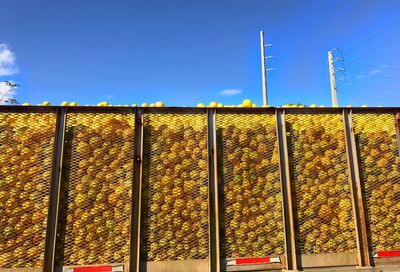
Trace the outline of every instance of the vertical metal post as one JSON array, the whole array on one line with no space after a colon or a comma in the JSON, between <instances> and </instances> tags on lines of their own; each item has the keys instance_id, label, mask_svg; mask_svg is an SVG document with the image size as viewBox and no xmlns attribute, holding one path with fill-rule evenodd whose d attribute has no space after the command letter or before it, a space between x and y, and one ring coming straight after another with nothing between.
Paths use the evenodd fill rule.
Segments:
<instances>
[{"instance_id":1,"label":"vertical metal post","mask_svg":"<svg viewBox=\"0 0 400 272\"><path fill-rule=\"evenodd\" d=\"M266 72L265 53L264 35L264 31L260 31L260 37L261 55L261 60L262 78L262 82L263 100L263 105L268 105L267 90L267 81Z\"/></svg>"},{"instance_id":2,"label":"vertical metal post","mask_svg":"<svg viewBox=\"0 0 400 272\"><path fill-rule=\"evenodd\" d=\"M130 238L131 236L130 255L130 266L129 271L135 272L139 272L140 268L140 248L141 240L140 242L141 228L141 201L142 179L142 172L143 150L143 109L134 109L135 117L135 122L134 165L133 190L132 208L131 221L131 231Z\"/></svg>"},{"instance_id":3,"label":"vertical metal post","mask_svg":"<svg viewBox=\"0 0 400 272\"><path fill-rule=\"evenodd\" d=\"M55 263L56 236L58 219L58 212L60 197L61 179L63 158L64 142L66 126L66 108L57 108L56 123L55 138L53 150L52 173L51 177L50 192L48 215L45 245L44 263L44 267L43 271L51 272L56 270Z\"/></svg>"},{"instance_id":4,"label":"vertical metal post","mask_svg":"<svg viewBox=\"0 0 400 272\"><path fill-rule=\"evenodd\" d=\"M397 112L395 115L395 119L396 133L398 148L398 153L400 157L400 112Z\"/></svg>"},{"instance_id":5,"label":"vertical metal post","mask_svg":"<svg viewBox=\"0 0 400 272\"><path fill-rule=\"evenodd\" d=\"M215 125L216 117L216 109L207 109L207 113L208 117L207 119L208 139L208 165L209 187L209 202L210 206L209 211L210 231L210 272L220 272L220 255L219 248L220 244L219 239L219 217L218 194L218 185L217 152L216 129Z\"/></svg>"},{"instance_id":6,"label":"vertical metal post","mask_svg":"<svg viewBox=\"0 0 400 272\"><path fill-rule=\"evenodd\" d=\"M289 162L287 140L287 136L285 120L285 114L284 110L276 109L277 127L277 136L279 144L280 169L281 185L283 196L283 204L285 224L285 249L287 257L287 270L297 270L297 259L295 239L295 233L294 222L293 209L291 187L291 183L289 166Z\"/></svg>"},{"instance_id":7,"label":"vertical metal post","mask_svg":"<svg viewBox=\"0 0 400 272\"><path fill-rule=\"evenodd\" d=\"M366 224L366 218L364 208L361 185L357 152L353 123L353 119L351 110L345 109L343 111L343 117L345 129L346 148L348 159L348 167L350 175L350 185L352 197L353 211L356 223L357 257L359 266L365 266L369 267L371 264L370 258Z\"/></svg>"},{"instance_id":8,"label":"vertical metal post","mask_svg":"<svg viewBox=\"0 0 400 272\"><path fill-rule=\"evenodd\" d=\"M332 51L328 51L328 60L329 64L330 80L331 90L332 102L332 106L338 106L337 97L337 90L336 86L335 75L333 59Z\"/></svg>"}]
</instances>

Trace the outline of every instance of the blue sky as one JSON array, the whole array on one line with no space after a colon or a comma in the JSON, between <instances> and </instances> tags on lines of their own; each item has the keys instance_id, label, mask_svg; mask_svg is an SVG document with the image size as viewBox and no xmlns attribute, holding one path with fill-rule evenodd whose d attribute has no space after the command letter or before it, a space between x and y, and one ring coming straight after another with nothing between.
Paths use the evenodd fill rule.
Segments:
<instances>
[{"instance_id":1,"label":"blue sky","mask_svg":"<svg viewBox=\"0 0 400 272\"><path fill-rule=\"evenodd\" d=\"M259 44L259 31L264 29L266 42L274 45L267 48L267 54L275 56L266 65L275 69L267 74L270 105L295 103L331 105L327 57L327 51L339 46L344 54L347 82L338 81L338 104L400 106L400 0L345 0L331 1L303 0L295 1L283 0L277 1L269 0L189 1L177 0L115 1L93 0L45 1L3 0L0 4L1 11L0 44L13 54L14 60L5 65L14 69L13 73L3 73L0 80L14 80L22 86L17 89L16 99L21 102L27 101L36 104L46 100L58 105L63 101L76 101L81 104L94 104L101 101L107 101L113 104L126 104L163 101L168 105L188 106L215 101L227 104L238 104L246 97L261 105L261 86ZM231 97L220 93L237 93Z\"/></svg>"}]
</instances>

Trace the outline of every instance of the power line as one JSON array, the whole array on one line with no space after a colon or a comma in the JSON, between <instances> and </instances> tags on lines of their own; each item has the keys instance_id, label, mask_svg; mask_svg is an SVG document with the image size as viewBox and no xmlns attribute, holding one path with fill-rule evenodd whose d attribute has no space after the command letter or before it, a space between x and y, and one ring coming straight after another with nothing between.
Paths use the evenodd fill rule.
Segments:
<instances>
[{"instance_id":1,"label":"power line","mask_svg":"<svg viewBox=\"0 0 400 272\"><path fill-rule=\"evenodd\" d=\"M289 30L291 26L296 21L297 21L298 17L293 17L293 18L286 27L277 38L275 42L275 44L279 43L280 41L286 34ZM306 1L308 0L304 1L302 6L300 10L297 14L303 14L303 10L304 12L307 5L308 6L307 4L311 3L311 1Z\"/></svg>"},{"instance_id":2,"label":"power line","mask_svg":"<svg viewBox=\"0 0 400 272\"><path fill-rule=\"evenodd\" d=\"M309 21L313 18L326 6L327 2L328 1L320 1L321 4L319 5L317 9L315 9L311 15L307 17L305 21L304 20L303 24L308 23L308 21ZM289 41L287 41L287 43L292 40L293 39L289 39Z\"/></svg>"},{"instance_id":3,"label":"power line","mask_svg":"<svg viewBox=\"0 0 400 272\"><path fill-rule=\"evenodd\" d=\"M364 66L368 67L375 68L379 67L379 69L391 71L400 71L400 69L388 67L382 67L382 65L378 65L363 63L352 61L350 61L346 60L346 63L350 63L360 66ZM398 53L397 55L399 55Z\"/></svg>"},{"instance_id":4,"label":"power line","mask_svg":"<svg viewBox=\"0 0 400 272\"><path fill-rule=\"evenodd\" d=\"M374 51L379 48L385 45L389 42L400 37L400 33L398 33L398 34L388 39L374 47L363 54L352 60L352 61L356 61L360 59Z\"/></svg>"},{"instance_id":5,"label":"power line","mask_svg":"<svg viewBox=\"0 0 400 272\"><path fill-rule=\"evenodd\" d=\"M400 78L396 77L392 77L384 76L376 74L372 74L370 73L367 75L374 77L385 79L396 80L400 80ZM355 74L363 74L363 72L360 72L352 70L346 70L346 72L349 72Z\"/></svg>"},{"instance_id":6,"label":"power line","mask_svg":"<svg viewBox=\"0 0 400 272\"><path fill-rule=\"evenodd\" d=\"M352 53L353 52L357 49L361 47L365 44L373 39L377 36L384 32L385 31L389 29L400 22L400 19L397 20L388 25L384 28L379 31L379 33L374 34L370 36L365 40L356 46L345 52L348 54Z\"/></svg>"},{"instance_id":7,"label":"power line","mask_svg":"<svg viewBox=\"0 0 400 272\"><path fill-rule=\"evenodd\" d=\"M361 33L377 22L382 18L386 17L386 15L392 12L398 7L400 6L399 2L398 4L397 2L395 5L389 8L380 16L376 19L367 24L367 25L353 35L352 36L350 39L345 41L338 45L340 46L337 47L343 47L344 44L358 36Z\"/></svg>"},{"instance_id":8,"label":"power line","mask_svg":"<svg viewBox=\"0 0 400 272\"><path fill-rule=\"evenodd\" d=\"M348 81L350 82L346 82L353 85L358 85L363 87L374 88L382 90L397 91L399 91L400 93L400 89L393 88L387 87L385 87L373 85L361 83L356 83L352 81L353 82Z\"/></svg>"}]
</instances>

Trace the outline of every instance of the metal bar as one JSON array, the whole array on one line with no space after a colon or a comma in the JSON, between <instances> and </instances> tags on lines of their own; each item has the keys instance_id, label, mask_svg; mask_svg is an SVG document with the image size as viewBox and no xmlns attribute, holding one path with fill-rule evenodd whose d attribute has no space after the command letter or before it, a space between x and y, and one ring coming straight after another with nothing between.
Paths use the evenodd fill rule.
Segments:
<instances>
[{"instance_id":1,"label":"metal bar","mask_svg":"<svg viewBox=\"0 0 400 272\"><path fill-rule=\"evenodd\" d=\"M139 272L140 268L140 256L141 214L141 201L142 179L142 172L143 150L143 109L135 109L135 135L134 164L133 191L131 222L131 230L130 261L130 266L129 271L135 272Z\"/></svg>"},{"instance_id":2,"label":"metal bar","mask_svg":"<svg viewBox=\"0 0 400 272\"><path fill-rule=\"evenodd\" d=\"M287 140L285 116L285 110L276 110L277 130L277 137L279 144L280 170L281 183L284 214L285 224L285 241L287 260L287 270L297 270L297 259L295 239L295 233L294 222L293 209L291 187L291 181L289 167L289 162Z\"/></svg>"},{"instance_id":3,"label":"metal bar","mask_svg":"<svg viewBox=\"0 0 400 272\"><path fill-rule=\"evenodd\" d=\"M57 230L58 216L61 182L62 165L63 159L64 141L66 126L66 109L57 109L55 138L53 152L52 172L50 189L49 208L48 214L46 236L44 262L44 271L56 271L55 262L56 234Z\"/></svg>"},{"instance_id":4,"label":"metal bar","mask_svg":"<svg viewBox=\"0 0 400 272\"><path fill-rule=\"evenodd\" d=\"M103 107L97 106L99 107L93 106L72 106L68 107L57 107L60 108L67 108L68 112L73 113L124 113L128 114L133 112L132 111L136 108L130 107L116 107L112 106L108 107Z\"/></svg>"},{"instance_id":5,"label":"metal bar","mask_svg":"<svg viewBox=\"0 0 400 272\"><path fill-rule=\"evenodd\" d=\"M107 107L93 106L13 106L10 105L6 106L0 106L0 112L56 112L59 108L68 110L68 112L95 113L105 112L110 113L128 113L132 111L132 109L139 109L144 110L147 112L166 112L175 113L186 112L184 113L193 112L198 112L205 113L208 107L159 107L161 108L153 107L119 107L111 106ZM344 107L326 107L320 108L305 107L303 108L282 108L289 113L295 112L308 113L320 113L324 112L331 113L340 113L344 109L352 109L354 113L364 113L368 112L373 113L393 113L400 112L400 107L350 107L352 108ZM273 107L263 108L262 107L254 108L225 107L226 108L217 108L218 111L225 112L235 112L239 113L250 112L258 113L273 112L278 108Z\"/></svg>"},{"instance_id":6,"label":"metal bar","mask_svg":"<svg viewBox=\"0 0 400 272\"><path fill-rule=\"evenodd\" d=\"M208 137L208 160L209 182L209 206L210 204L209 212L210 232L209 230L210 238L210 272L220 272L220 255L219 248L220 244L219 237L219 217L218 194L217 150L216 131L215 121L216 122L216 109L208 109L207 112L208 117L207 121Z\"/></svg>"},{"instance_id":7,"label":"metal bar","mask_svg":"<svg viewBox=\"0 0 400 272\"><path fill-rule=\"evenodd\" d=\"M207 112L207 108L187 107L158 107L160 108L154 107L144 107L146 108L142 108L145 113L163 113L180 114L178 113L184 114L197 113L201 113L205 114Z\"/></svg>"},{"instance_id":8,"label":"metal bar","mask_svg":"<svg viewBox=\"0 0 400 272\"><path fill-rule=\"evenodd\" d=\"M45 106L47 107L31 106L1 106L0 104L0 112L7 112L26 113L56 113L58 109L58 107L53 107Z\"/></svg>"},{"instance_id":9,"label":"metal bar","mask_svg":"<svg viewBox=\"0 0 400 272\"><path fill-rule=\"evenodd\" d=\"M358 159L355 136L354 134L353 119L351 110L343 110L343 117L345 129L346 148L348 159L348 168L350 175L350 185L352 197L353 211L355 217L357 240L357 253L358 265L370 267L371 265L366 224L366 217L364 207L360 177Z\"/></svg>"},{"instance_id":10,"label":"metal bar","mask_svg":"<svg viewBox=\"0 0 400 272\"><path fill-rule=\"evenodd\" d=\"M398 152L400 157L400 111L395 114L395 119L396 133L398 148Z\"/></svg>"}]
</instances>

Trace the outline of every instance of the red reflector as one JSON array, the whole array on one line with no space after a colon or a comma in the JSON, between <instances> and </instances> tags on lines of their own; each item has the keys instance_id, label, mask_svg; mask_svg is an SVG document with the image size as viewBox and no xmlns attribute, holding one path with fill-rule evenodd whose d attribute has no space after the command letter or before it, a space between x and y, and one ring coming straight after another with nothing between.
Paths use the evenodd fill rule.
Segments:
<instances>
[{"instance_id":1,"label":"red reflector","mask_svg":"<svg viewBox=\"0 0 400 272\"><path fill-rule=\"evenodd\" d=\"M84 267L74 268L74 272L112 272L112 266L100 266L96 267Z\"/></svg>"},{"instance_id":2,"label":"red reflector","mask_svg":"<svg viewBox=\"0 0 400 272\"><path fill-rule=\"evenodd\" d=\"M248 264L255 264L264 263L268 263L270 262L270 258L268 257L264 257L266 258L252 258L236 259L236 263L237 265Z\"/></svg>"},{"instance_id":3,"label":"red reflector","mask_svg":"<svg viewBox=\"0 0 400 272\"><path fill-rule=\"evenodd\" d=\"M400 251L381 251L383 252L377 252L375 255L374 253L374 257L400 257Z\"/></svg>"},{"instance_id":4,"label":"red reflector","mask_svg":"<svg viewBox=\"0 0 400 272\"><path fill-rule=\"evenodd\" d=\"M280 263L280 257L258 257L253 258L242 258L227 260L227 264L228 266L245 265L267 264L274 263Z\"/></svg>"}]
</instances>

